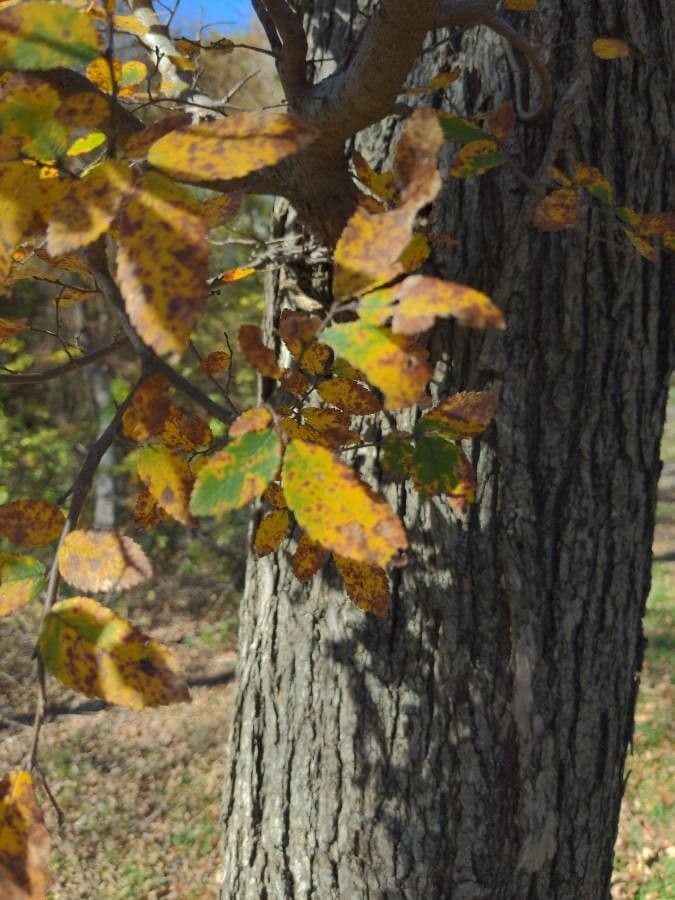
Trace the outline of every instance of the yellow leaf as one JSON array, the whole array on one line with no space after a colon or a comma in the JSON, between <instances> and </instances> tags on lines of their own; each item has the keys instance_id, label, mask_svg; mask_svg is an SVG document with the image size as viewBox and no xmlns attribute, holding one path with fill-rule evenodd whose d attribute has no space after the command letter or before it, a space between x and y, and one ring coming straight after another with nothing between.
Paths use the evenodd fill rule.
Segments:
<instances>
[{"instance_id":1,"label":"yellow leaf","mask_svg":"<svg viewBox=\"0 0 675 900\"><path fill-rule=\"evenodd\" d=\"M653 263L657 262L657 255L656 248L646 240L628 228L624 228L623 230L632 245L642 257Z\"/></svg>"},{"instance_id":2,"label":"yellow leaf","mask_svg":"<svg viewBox=\"0 0 675 900\"><path fill-rule=\"evenodd\" d=\"M39 594L44 584L45 569L41 562L31 557L8 553L0 553L0 616L5 616L14 612L28 603Z\"/></svg>"},{"instance_id":3,"label":"yellow leaf","mask_svg":"<svg viewBox=\"0 0 675 900\"><path fill-rule=\"evenodd\" d=\"M386 573L380 566L356 561L334 554L336 566L343 580L344 586L347 594L354 603L363 610L380 618L385 618L389 610L390 596L390 591L388 579Z\"/></svg>"},{"instance_id":4,"label":"yellow leaf","mask_svg":"<svg viewBox=\"0 0 675 900\"><path fill-rule=\"evenodd\" d=\"M625 42L619 39L611 38L600 38L593 41L592 50L596 57L603 60L610 60L618 58L630 57L630 48Z\"/></svg>"},{"instance_id":5,"label":"yellow leaf","mask_svg":"<svg viewBox=\"0 0 675 900\"><path fill-rule=\"evenodd\" d=\"M254 267L244 266L242 267L237 267L224 272L219 275L217 283L221 283L224 284L236 282L252 275L257 271Z\"/></svg>"},{"instance_id":6,"label":"yellow leaf","mask_svg":"<svg viewBox=\"0 0 675 900\"><path fill-rule=\"evenodd\" d=\"M324 564L330 552L313 540L304 532L298 542L297 547L292 560L292 571L299 582L304 583L310 579Z\"/></svg>"},{"instance_id":7,"label":"yellow leaf","mask_svg":"<svg viewBox=\"0 0 675 900\"><path fill-rule=\"evenodd\" d=\"M578 223L583 213L584 205L583 200L577 190L570 188L561 188L550 193L538 203L534 213L534 224L541 231L557 231L569 228Z\"/></svg>"},{"instance_id":8,"label":"yellow leaf","mask_svg":"<svg viewBox=\"0 0 675 900\"><path fill-rule=\"evenodd\" d=\"M383 499L360 481L356 473L327 449L299 440L293 440L286 449L282 472L282 485L285 497L300 526L306 531L311 539L320 543L325 547L350 559L384 566L400 551L407 549L408 540L402 523Z\"/></svg>"},{"instance_id":9,"label":"yellow leaf","mask_svg":"<svg viewBox=\"0 0 675 900\"><path fill-rule=\"evenodd\" d=\"M207 277L209 249L205 224L198 215L191 211L192 199L160 174L150 172L145 174L138 189L124 205L118 217L119 237L117 278L131 323L144 341L158 353L180 354L185 347L203 309L208 293Z\"/></svg>"},{"instance_id":10,"label":"yellow leaf","mask_svg":"<svg viewBox=\"0 0 675 900\"><path fill-rule=\"evenodd\" d=\"M331 326L322 336L324 341L334 348L335 353L363 372L371 384L380 389L385 396L385 405L389 410L412 405L421 399L424 390L433 373L426 361L427 353L406 336L393 334L390 329L373 326L366 322L356 321Z\"/></svg>"},{"instance_id":11,"label":"yellow leaf","mask_svg":"<svg viewBox=\"0 0 675 900\"><path fill-rule=\"evenodd\" d=\"M88 170L84 176L69 183L67 191L53 205L49 214L49 223L47 233L47 251L53 256L72 251L92 243L108 230L127 194L132 188L132 172L126 163L115 160L108 160Z\"/></svg>"},{"instance_id":12,"label":"yellow leaf","mask_svg":"<svg viewBox=\"0 0 675 900\"><path fill-rule=\"evenodd\" d=\"M61 509L48 501L30 499L14 501L0 506L0 537L4 537L11 543L18 546L35 547L46 545L60 536L65 521Z\"/></svg>"},{"instance_id":13,"label":"yellow leaf","mask_svg":"<svg viewBox=\"0 0 675 900\"><path fill-rule=\"evenodd\" d=\"M431 247L427 238L423 233L414 234L410 242L399 257L399 261L406 273L416 271L427 260L431 252Z\"/></svg>"},{"instance_id":14,"label":"yellow leaf","mask_svg":"<svg viewBox=\"0 0 675 900\"><path fill-rule=\"evenodd\" d=\"M148 31L148 27L135 16L131 15L115 15L113 19L113 23L115 30L141 37L145 35Z\"/></svg>"},{"instance_id":15,"label":"yellow leaf","mask_svg":"<svg viewBox=\"0 0 675 900\"><path fill-rule=\"evenodd\" d=\"M310 375L316 376L325 374L330 368L334 358L333 350L326 345L315 341L302 353L299 362L299 366L302 371Z\"/></svg>"},{"instance_id":16,"label":"yellow leaf","mask_svg":"<svg viewBox=\"0 0 675 900\"><path fill-rule=\"evenodd\" d=\"M136 452L135 456L138 474L152 497L171 517L185 525L194 524L189 511L189 499L194 479L193 473L184 459L163 447L146 447Z\"/></svg>"},{"instance_id":17,"label":"yellow leaf","mask_svg":"<svg viewBox=\"0 0 675 900\"><path fill-rule=\"evenodd\" d=\"M404 280L398 287L396 292L399 302L394 311L392 329L395 334L417 334L430 328L438 317L454 316L464 326L485 328L486 327L505 328L504 318L501 312L486 295L467 286L427 276L413 275Z\"/></svg>"},{"instance_id":18,"label":"yellow leaf","mask_svg":"<svg viewBox=\"0 0 675 900\"><path fill-rule=\"evenodd\" d=\"M96 697L113 704L139 709L190 700L189 692L168 649L156 640L150 638L111 610L88 597L76 597L57 602L43 620L39 638L40 653L47 669L67 687L89 697Z\"/></svg>"},{"instance_id":19,"label":"yellow leaf","mask_svg":"<svg viewBox=\"0 0 675 900\"><path fill-rule=\"evenodd\" d=\"M70 146L67 151L67 156L76 156L82 154L88 153L100 146L108 139L103 132L91 132L88 134L75 140Z\"/></svg>"},{"instance_id":20,"label":"yellow leaf","mask_svg":"<svg viewBox=\"0 0 675 900\"><path fill-rule=\"evenodd\" d=\"M278 549L290 526L290 517L287 509L275 509L263 517L256 531L254 543L254 549L257 556L262 557Z\"/></svg>"},{"instance_id":21,"label":"yellow leaf","mask_svg":"<svg viewBox=\"0 0 675 900\"><path fill-rule=\"evenodd\" d=\"M12 264L12 255L26 234L38 206L40 181L35 168L18 162L0 165L0 287L9 274Z\"/></svg>"},{"instance_id":22,"label":"yellow leaf","mask_svg":"<svg viewBox=\"0 0 675 900\"><path fill-rule=\"evenodd\" d=\"M449 170L449 174L458 178L467 178L482 175L491 169L504 163L507 157L499 150L496 140L487 139L483 140L474 140L464 145L458 152Z\"/></svg>"},{"instance_id":23,"label":"yellow leaf","mask_svg":"<svg viewBox=\"0 0 675 900\"><path fill-rule=\"evenodd\" d=\"M111 531L75 530L67 535L58 552L58 562L61 575L71 585L79 590L98 591L124 590L136 586L152 576L152 568L149 560L139 545L130 538Z\"/></svg>"},{"instance_id":24,"label":"yellow leaf","mask_svg":"<svg viewBox=\"0 0 675 900\"><path fill-rule=\"evenodd\" d=\"M354 151L351 158L357 176L367 187L371 192L386 202L392 201L395 198L397 191L394 183L393 172L387 171L380 173L374 170L359 151Z\"/></svg>"},{"instance_id":25,"label":"yellow leaf","mask_svg":"<svg viewBox=\"0 0 675 900\"><path fill-rule=\"evenodd\" d=\"M190 116L184 113L177 113L161 119L129 137L123 145L124 154L131 158L144 158L151 146L161 137L181 126L189 124L192 120Z\"/></svg>"},{"instance_id":26,"label":"yellow leaf","mask_svg":"<svg viewBox=\"0 0 675 900\"><path fill-rule=\"evenodd\" d=\"M294 117L280 114L244 112L234 114L224 119L193 124L173 131L155 142L149 150L148 159L151 164L178 179L182 177L201 181L237 179L264 167L269 166L307 146L316 138L317 132L314 127Z\"/></svg>"},{"instance_id":27,"label":"yellow leaf","mask_svg":"<svg viewBox=\"0 0 675 900\"><path fill-rule=\"evenodd\" d=\"M0 889L2 897L8 900L45 900L49 883L48 865L49 857L49 838L42 813L36 801L31 774L25 771L12 771L0 778Z\"/></svg>"},{"instance_id":28,"label":"yellow leaf","mask_svg":"<svg viewBox=\"0 0 675 900\"><path fill-rule=\"evenodd\" d=\"M167 390L168 385L166 376L161 373L157 373L148 377L135 392L128 407L123 413L122 422L122 432L125 437L137 441L142 441L161 433L167 418L171 404Z\"/></svg>"}]
</instances>

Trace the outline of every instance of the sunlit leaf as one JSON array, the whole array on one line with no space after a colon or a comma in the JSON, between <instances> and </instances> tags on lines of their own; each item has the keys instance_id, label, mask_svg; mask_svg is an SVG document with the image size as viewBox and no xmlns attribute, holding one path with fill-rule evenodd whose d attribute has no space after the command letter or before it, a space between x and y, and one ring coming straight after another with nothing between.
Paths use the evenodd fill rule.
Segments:
<instances>
[{"instance_id":1,"label":"sunlit leaf","mask_svg":"<svg viewBox=\"0 0 675 900\"><path fill-rule=\"evenodd\" d=\"M365 374L369 381L385 395L385 405L389 410L412 405L420 399L433 372L426 361L427 352L415 345L411 339L402 335L394 335L388 328L376 327L361 321L333 325L322 334L323 341L332 347L337 355L346 359Z\"/></svg>"},{"instance_id":2,"label":"sunlit leaf","mask_svg":"<svg viewBox=\"0 0 675 900\"><path fill-rule=\"evenodd\" d=\"M14 612L28 603L39 594L44 584L45 568L41 562L31 557L8 553L0 553L0 616L5 616Z\"/></svg>"},{"instance_id":3,"label":"sunlit leaf","mask_svg":"<svg viewBox=\"0 0 675 900\"><path fill-rule=\"evenodd\" d=\"M298 581L304 583L313 577L313 575L321 569L329 555L329 551L310 538L307 533L303 533L298 542L291 564L293 572Z\"/></svg>"},{"instance_id":4,"label":"sunlit leaf","mask_svg":"<svg viewBox=\"0 0 675 900\"><path fill-rule=\"evenodd\" d=\"M52 208L47 233L47 250L53 257L90 244L108 230L126 195L132 188L132 174L127 164L116 160L108 160L88 170L84 176L70 182L63 196Z\"/></svg>"},{"instance_id":5,"label":"sunlit leaf","mask_svg":"<svg viewBox=\"0 0 675 900\"><path fill-rule=\"evenodd\" d=\"M276 379L280 377L281 371L274 352L264 344L260 327L253 325L241 325L238 334L238 344L246 359L265 377Z\"/></svg>"},{"instance_id":6,"label":"sunlit leaf","mask_svg":"<svg viewBox=\"0 0 675 900\"><path fill-rule=\"evenodd\" d=\"M176 113L152 123L142 130L130 136L123 144L123 151L126 156L132 158L141 158L146 156L150 148L159 138L180 127L190 124L192 120L188 114L182 113Z\"/></svg>"},{"instance_id":7,"label":"sunlit leaf","mask_svg":"<svg viewBox=\"0 0 675 900\"><path fill-rule=\"evenodd\" d=\"M431 434L418 438L413 452L411 466L411 475L422 500L436 495L450 493L457 483L457 477L455 471L459 458L459 449L456 444L449 442L439 435Z\"/></svg>"},{"instance_id":8,"label":"sunlit leaf","mask_svg":"<svg viewBox=\"0 0 675 900\"><path fill-rule=\"evenodd\" d=\"M236 282L255 274L257 270L253 267L247 266L240 266L223 272L219 275L216 283L227 284Z\"/></svg>"},{"instance_id":9,"label":"sunlit leaf","mask_svg":"<svg viewBox=\"0 0 675 900\"><path fill-rule=\"evenodd\" d=\"M192 198L158 173L149 172L144 175L140 187L124 205L118 217L119 243L117 258L117 278L129 318L142 339L160 354L169 353L178 354L183 351L204 307L208 292L207 280L209 251L206 227L202 219L190 210Z\"/></svg>"},{"instance_id":10,"label":"sunlit leaf","mask_svg":"<svg viewBox=\"0 0 675 900\"><path fill-rule=\"evenodd\" d=\"M234 421L229 428L229 436L232 438L240 437L252 431L260 431L269 427L272 422L272 416L270 410L266 407L255 407L241 413Z\"/></svg>"},{"instance_id":11,"label":"sunlit leaf","mask_svg":"<svg viewBox=\"0 0 675 900\"><path fill-rule=\"evenodd\" d=\"M468 391L455 394L443 401L420 419L416 426L416 433L421 434L436 433L450 440L456 440L476 437L484 431L492 420L498 406L498 395L490 391Z\"/></svg>"},{"instance_id":12,"label":"sunlit leaf","mask_svg":"<svg viewBox=\"0 0 675 900\"><path fill-rule=\"evenodd\" d=\"M272 429L247 433L229 443L226 449L212 456L198 474L189 508L195 515L218 515L226 511L239 508L260 496L277 474L281 458L280 440Z\"/></svg>"},{"instance_id":13,"label":"sunlit leaf","mask_svg":"<svg viewBox=\"0 0 675 900\"><path fill-rule=\"evenodd\" d=\"M152 165L179 179L183 177L192 180L224 180L240 178L258 169L275 164L280 160L303 149L316 138L317 133L314 127L292 116L262 112L241 112L217 120L200 122L176 129L154 143L149 150L148 159Z\"/></svg>"},{"instance_id":14,"label":"sunlit leaf","mask_svg":"<svg viewBox=\"0 0 675 900\"><path fill-rule=\"evenodd\" d=\"M190 700L187 687L169 650L162 644L146 635L108 608L88 597L76 597L57 602L43 620L39 637L40 653L47 669L67 687L88 697L97 697L109 703L139 709Z\"/></svg>"},{"instance_id":15,"label":"sunlit leaf","mask_svg":"<svg viewBox=\"0 0 675 900\"><path fill-rule=\"evenodd\" d=\"M39 199L40 182L35 168L18 162L0 165L0 286L9 273L12 265L12 255L26 233L35 213Z\"/></svg>"},{"instance_id":16,"label":"sunlit leaf","mask_svg":"<svg viewBox=\"0 0 675 900\"><path fill-rule=\"evenodd\" d=\"M101 146L107 139L105 133L99 131L95 131L77 139L71 144L66 152L68 156L75 156L88 153Z\"/></svg>"},{"instance_id":17,"label":"sunlit leaf","mask_svg":"<svg viewBox=\"0 0 675 900\"><path fill-rule=\"evenodd\" d=\"M275 509L263 517L256 531L254 543L254 549L257 556L261 557L275 551L279 546L286 535L290 526L290 517L287 509Z\"/></svg>"},{"instance_id":18,"label":"sunlit leaf","mask_svg":"<svg viewBox=\"0 0 675 900\"><path fill-rule=\"evenodd\" d=\"M381 173L374 170L368 163L359 151L354 151L351 157L351 161L354 166L357 177L364 183L371 192L386 202L393 200L397 193L393 178L393 172L387 171Z\"/></svg>"},{"instance_id":19,"label":"sunlit leaf","mask_svg":"<svg viewBox=\"0 0 675 900\"><path fill-rule=\"evenodd\" d=\"M573 226L579 222L582 216L584 208L583 200L578 191L571 188L561 188L550 193L538 203L534 213L534 224L541 231L557 231L564 230Z\"/></svg>"},{"instance_id":20,"label":"sunlit leaf","mask_svg":"<svg viewBox=\"0 0 675 900\"><path fill-rule=\"evenodd\" d=\"M136 452L135 457L138 475L155 501L173 518L185 525L193 524L189 510L189 499L194 479L191 469L183 458L163 447L146 447Z\"/></svg>"},{"instance_id":21,"label":"sunlit leaf","mask_svg":"<svg viewBox=\"0 0 675 900\"><path fill-rule=\"evenodd\" d=\"M380 399L374 392L358 382L340 378L336 378L323 382L317 388L317 393L327 402L352 415L368 415L380 411L382 407Z\"/></svg>"},{"instance_id":22,"label":"sunlit leaf","mask_svg":"<svg viewBox=\"0 0 675 900\"><path fill-rule=\"evenodd\" d=\"M347 595L359 608L380 618L385 618L389 610L390 598L390 590L389 583L386 573L380 566L357 561L334 554L336 566L342 578Z\"/></svg>"},{"instance_id":23,"label":"sunlit leaf","mask_svg":"<svg viewBox=\"0 0 675 900\"><path fill-rule=\"evenodd\" d=\"M384 566L400 551L407 548L408 541L403 525L383 498L377 495L360 480L354 471L327 449L295 439L287 447L282 468L282 484L285 497L300 526L306 531L311 539L320 543L325 547L350 559Z\"/></svg>"},{"instance_id":24,"label":"sunlit leaf","mask_svg":"<svg viewBox=\"0 0 675 900\"><path fill-rule=\"evenodd\" d=\"M600 38L593 41L592 45L592 49L595 56L603 60L610 60L618 58L630 57L630 48L624 41L614 38Z\"/></svg>"},{"instance_id":25,"label":"sunlit leaf","mask_svg":"<svg viewBox=\"0 0 675 900\"><path fill-rule=\"evenodd\" d=\"M125 437L137 441L142 441L157 435L162 431L168 415L171 404L167 389L168 385L166 376L161 373L156 373L146 378L136 390L129 404L122 417L122 432Z\"/></svg>"},{"instance_id":26,"label":"sunlit leaf","mask_svg":"<svg viewBox=\"0 0 675 900\"><path fill-rule=\"evenodd\" d=\"M95 27L84 12L61 2L49 2L45 0L25 0L21 4L0 6L0 69L44 70L59 67L75 67L84 65L97 56L99 51L99 40Z\"/></svg>"},{"instance_id":27,"label":"sunlit leaf","mask_svg":"<svg viewBox=\"0 0 675 900\"><path fill-rule=\"evenodd\" d=\"M0 778L0 895L7 900L45 900L49 881L48 869L50 842L42 813L36 801L32 777L27 771L12 771Z\"/></svg>"},{"instance_id":28,"label":"sunlit leaf","mask_svg":"<svg viewBox=\"0 0 675 900\"><path fill-rule=\"evenodd\" d=\"M466 178L483 175L487 171L504 163L507 157L498 149L496 141L489 139L484 140L475 140L464 145L457 154L449 170L449 174L458 178Z\"/></svg>"},{"instance_id":29,"label":"sunlit leaf","mask_svg":"<svg viewBox=\"0 0 675 900\"><path fill-rule=\"evenodd\" d=\"M4 537L11 543L18 546L35 547L46 545L60 536L65 520L63 514L58 506L43 500L36 500L29 499L10 502L0 506L0 537Z\"/></svg>"},{"instance_id":30,"label":"sunlit leaf","mask_svg":"<svg viewBox=\"0 0 675 900\"><path fill-rule=\"evenodd\" d=\"M152 576L152 568L149 560L139 545L130 538L111 531L75 530L67 535L58 552L58 562L61 575L71 585L79 590L96 591L124 590L136 586Z\"/></svg>"},{"instance_id":31,"label":"sunlit leaf","mask_svg":"<svg viewBox=\"0 0 675 900\"><path fill-rule=\"evenodd\" d=\"M404 280L395 291L400 303L395 309L392 324L392 332L402 334L417 334L431 327L438 317L452 316L465 326L485 328L486 327L505 328L505 323L502 313L485 294L467 286L427 276L413 275Z\"/></svg>"}]
</instances>

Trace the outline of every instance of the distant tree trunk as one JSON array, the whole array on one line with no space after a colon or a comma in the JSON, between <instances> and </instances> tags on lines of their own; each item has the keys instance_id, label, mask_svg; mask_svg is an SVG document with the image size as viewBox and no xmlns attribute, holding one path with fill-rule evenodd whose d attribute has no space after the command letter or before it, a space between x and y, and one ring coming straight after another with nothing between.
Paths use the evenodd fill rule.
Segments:
<instances>
[{"instance_id":1,"label":"distant tree trunk","mask_svg":"<svg viewBox=\"0 0 675 900\"><path fill-rule=\"evenodd\" d=\"M109 530L114 529L116 517L116 491L113 470L117 460L114 446L111 445L106 451L96 472L93 485L94 495L93 526L98 529ZM98 431L102 431L108 423L112 398L111 398L109 382L98 365L92 365L89 371L89 376L93 402L97 417Z\"/></svg>"},{"instance_id":2,"label":"distant tree trunk","mask_svg":"<svg viewBox=\"0 0 675 900\"><path fill-rule=\"evenodd\" d=\"M241 614L239 684L223 813L224 843L223 898L451 898L457 900L484 898L597 900L608 897L626 751L630 740L643 644L641 620L648 591L660 444L671 359L672 312L666 259L654 265L640 258L602 212L593 208L574 231L541 234L532 227L532 199L506 169L464 182L449 179L431 214L434 233L457 238L458 246L435 242L435 271L489 291L506 313L509 329L502 335L485 335L443 323L430 337L441 392L490 386L501 392L496 422L473 450L479 477L478 501L465 522L456 519L443 501L421 504L412 490L386 489L410 531L410 566L395 573L391 616L383 623L365 615L347 601L331 568L303 590L293 579L288 552L250 562ZM621 200L639 210L667 210L669 103L675 8L665 0L540 2L534 22L556 85L555 114L543 125L518 128L510 150L524 171L534 177L543 161L562 165L573 159L600 166ZM513 96L514 77L501 40L482 27L443 43L423 57L416 82L458 63L463 75L448 93L454 109L472 115ZM313 0L307 18L314 56L341 58L363 22L350 0ZM377 165L386 160L396 128L393 118L360 137L359 148ZM591 59L590 42L599 35L621 36L632 46L631 60L606 62ZM278 314L281 290L268 296L268 319ZM376 480L377 464L365 468Z\"/></svg>"}]
</instances>

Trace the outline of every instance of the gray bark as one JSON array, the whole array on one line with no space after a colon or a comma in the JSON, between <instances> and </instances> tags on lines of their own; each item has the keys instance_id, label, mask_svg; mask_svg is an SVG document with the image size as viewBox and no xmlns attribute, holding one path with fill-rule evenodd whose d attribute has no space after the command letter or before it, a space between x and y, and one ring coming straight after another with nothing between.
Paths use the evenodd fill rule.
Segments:
<instances>
[{"instance_id":1,"label":"gray bark","mask_svg":"<svg viewBox=\"0 0 675 900\"><path fill-rule=\"evenodd\" d=\"M422 505L411 490L389 487L388 495L409 527L411 565L394 573L392 610L385 623L364 615L347 600L331 567L303 590L293 579L288 551L249 564L241 614L239 684L223 813L224 851L222 898L484 898L597 900L608 896L625 756L630 741L643 642L640 623L650 582L651 545L672 331L667 259L653 265L639 258L603 212L592 208L572 232L541 234L531 226L532 199L506 170L464 182L449 180L431 215L434 232L455 235L460 246L435 252L435 271L488 291L505 311L509 327L503 335L486 335L443 324L429 338L441 392L494 386L501 395L495 423L472 450L479 474L478 502L464 521L456 519L442 500ZM667 210L669 75L675 13L671 3L570 0L564 4L541 2L535 21L556 86L556 106L550 122L517 130L510 150L530 176L544 164L572 158L600 166L624 201L639 210ZM453 109L473 114L512 96L514 78L500 40L482 28L459 35L424 57L415 77L417 84L451 64L462 65L463 77L448 93ZM340 58L362 22L348 1L315 0L308 12L311 53ZM592 38L605 34L621 36L634 46L630 61L602 62L589 55ZM397 127L393 118L359 137L359 146L375 162L385 161ZM377 461L361 456L364 472L377 484ZM278 290L269 297L268 318L273 321L283 293Z\"/></svg>"}]
</instances>

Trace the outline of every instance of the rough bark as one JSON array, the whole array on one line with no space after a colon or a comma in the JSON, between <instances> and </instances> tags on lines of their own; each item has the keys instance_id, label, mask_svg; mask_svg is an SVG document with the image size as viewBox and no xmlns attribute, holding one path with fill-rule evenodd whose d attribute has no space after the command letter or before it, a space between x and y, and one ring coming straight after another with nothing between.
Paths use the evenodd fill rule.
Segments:
<instances>
[{"instance_id":1,"label":"rough bark","mask_svg":"<svg viewBox=\"0 0 675 900\"><path fill-rule=\"evenodd\" d=\"M472 449L479 473L478 501L465 521L456 520L442 501L422 505L411 490L387 489L410 531L411 565L395 574L391 615L383 624L364 615L347 601L331 568L304 590L292 579L287 552L249 563L241 616L239 685L223 814L224 841L223 898L491 898L607 898L643 642L640 623L650 582L651 544L672 331L667 264L642 261L599 209L590 210L574 232L540 234L531 227L532 200L513 176L503 170L465 183L450 180L432 211L433 230L460 240L455 250L436 244L435 271L487 290L506 311L506 334L492 337L443 324L429 338L441 392L495 386L501 398L495 424ZM535 177L542 164L573 158L602 167L620 198L639 210L668 209L668 60L672 58L675 10L667 1L572 0L564 4L541 1L535 21L556 86L555 112L548 123L518 130L510 147L521 168ZM451 63L463 66L463 77L449 93L453 108L473 114L512 96L514 79L501 40L483 28L464 33L425 55L414 79L419 83ZM316 0L308 9L311 53L340 58L363 22L349 1ZM589 44L603 33L623 36L635 48L631 60L608 64L592 60ZM359 146L375 162L385 161L397 123L393 118L360 137ZM280 289L269 297L268 318L272 321L284 296ZM364 472L377 484L377 461L362 454Z\"/></svg>"}]
</instances>

